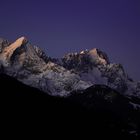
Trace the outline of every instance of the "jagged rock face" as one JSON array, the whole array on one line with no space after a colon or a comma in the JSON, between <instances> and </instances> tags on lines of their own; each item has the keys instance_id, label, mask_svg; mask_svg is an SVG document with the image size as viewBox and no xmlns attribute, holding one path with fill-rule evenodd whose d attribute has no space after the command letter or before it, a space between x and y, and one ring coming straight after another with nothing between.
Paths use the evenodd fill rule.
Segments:
<instances>
[{"instance_id":1,"label":"jagged rock face","mask_svg":"<svg viewBox=\"0 0 140 140\"><path fill-rule=\"evenodd\" d=\"M93 49L89 51L88 50L80 52L81 53L70 53L66 55L62 58L62 61L64 64L63 63L64 67L65 67L69 69L74 69L82 71L87 70L87 67L92 69L94 67L101 64L102 65L104 65L109 64L109 60L106 54L98 49L94 48L96 49Z\"/></svg>"},{"instance_id":2,"label":"jagged rock face","mask_svg":"<svg viewBox=\"0 0 140 140\"><path fill-rule=\"evenodd\" d=\"M48 59L49 57L46 56L44 52L40 49L36 47L31 45L26 39L27 38L23 37L17 40L13 43L4 49L3 53L0 56L0 62L1 64L4 68L4 72L9 75L16 78L24 83L33 87L39 88L39 89L52 95L66 96L67 95L74 90L81 90L91 86L91 85L81 80L79 76L71 72L63 67L56 64Z\"/></svg>"},{"instance_id":3,"label":"jagged rock face","mask_svg":"<svg viewBox=\"0 0 140 140\"><path fill-rule=\"evenodd\" d=\"M106 54L100 50L95 48L95 49L90 50L89 53L88 53L92 61L97 64L103 64L104 65L109 64L109 60Z\"/></svg>"},{"instance_id":4,"label":"jagged rock face","mask_svg":"<svg viewBox=\"0 0 140 140\"><path fill-rule=\"evenodd\" d=\"M6 47L10 45L11 44L7 41L9 40L7 40L0 38L0 53L2 53L3 49Z\"/></svg>"},{"instance_id":5,"label":"jagged rock face","mask_svg":"<svg viewBox=\"0 0 140 140\"><path fill-rule=\"evenodd\" d=\"M106 54L98 49L86 50L79 53L70 53L66 55L61 59L55 59L51 58L44 53L41 49L36 46L32 46L29 42L25 37L21 37L13 43L10 44L8 41L0 39L0 47L1 51L0 56L0 70L9 75L12 76L26 84L44 91L52 95L65 96L69 95L72 91L85 89L95 84L99 84L106 85L128 96L136 96L140 97L140 85L135 82L129 79L123 68L121 64L111 64Z\"/></svg>"},{"instance_id":6,"label":"jagged rock face","mask_svg":"<svg viewBox=\"0 0 140 140\"><path fill-rule=\"evenodd\" d=\"M46 53L40 48L36 46L33 46L35 51L39 57L43 59L46 63L50 60L50 57L46 55Z\"/></svg>"},{"instance_id":7,"label":"jagged rock face","mask_svg":"<svg viewBox=\"0 0 140 140\"><path fill-rule=\"evenodd\" d=\"M109 59L106 54L98 49L93 49L89 51L83 51L79 53L72 53L64 56L62 59L63 64L62 65L66 68L75 72L80 76L82 80L88 82L92 84L104 84L115 89L120 92L124 92L127 91L127 82L128 78L121 64L110 64Z\"/></svg>"},{"instance_id":8,"label":"jagged rock face","mask_svg":"<svg viewBox=\"0 0 140 140\"><path fill-rule=\"evenodd\" d=\"M10 65L10 60L12 56L16 49L17 49L23 45L27 43L27 41L25 37L22 37L18 39L13 43L8 46L4 47L3 46L2 52L0 56L0 60L4 63L2 64L6 66Z\"/></svg>"},{"instance_id":9,"label":"jagged rock face","mask_svg":"<svg viewBox=\"0 0 140 140\"><path fill-rule=\"evenodd\" d=\"M98 49L93 49L89 51L88 50L80 52L81 53L72 53L64 56L62 59L63 64L60 65L62 65L66 68L78 74L81 78L81 80L85 81L93 85L96 84L103 84L108 86L120 92L121 93L128 95L126 96L131 96L135 95L136 96L140 96L139 87L138 89L137 83L130 79L126 73L125 72L122 65L120 64L116 64L110 63L109 59L106 54Z\"/></svg>"},{"instance_id":10,"label":"jagged rock face","mask_svg":"<svg viewBox=\"0 0 140 140\"><path fill-rule=\"evenodd\" d=\"M66 55L62 58L63 65L64 67L70 70L75 69L73 70L80 71L84 71L89 70L86 68L92 66L92 64L90 60L89 55L87 53L83 54L71 53Z\"/></svg>"}]
</instances>

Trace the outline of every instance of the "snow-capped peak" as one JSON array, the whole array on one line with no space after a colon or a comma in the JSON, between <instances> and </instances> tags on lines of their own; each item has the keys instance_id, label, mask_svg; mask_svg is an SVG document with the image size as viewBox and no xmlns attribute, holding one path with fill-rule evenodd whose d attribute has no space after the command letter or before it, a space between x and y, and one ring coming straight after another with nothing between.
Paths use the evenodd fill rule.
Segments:
<instances>
[{"instance_id":1,"label":"snow-capped peak","mask_svg":"<svg viewBox=\"0 0 140 140\"><path fill-rule=\"evenodd\" d=\"M2 53L0 56L1 61L3 61L3 64L6 66L8 66L10 62L10 58L11 58L16 49L27 43L27 39L24 37L22 37L18 39L13 43L6 47L2 47L1 45L1 48L3 48Z\"/></svg>"},{"instance_id":2,"label":"snow-capped peak","mask_svg":"<svg viewBox=\"0 0 140 140\"><path fill-rule=\"evenodd\" d=\"M108 57L105 53L100 50L95 48L91 50L87 50L76 53L70 53L66 55L61 59L55 59L51 58L43 51L38 47L31 44L25 37L18 38L14 43L10 43L6 40L0 39L0 71L4 72L4 73L14 77L22 82L26 84L37 88L52 95L65 96L69 95L72 91L77 90L82 90L87 88L95 84L106 85L118 91L123 94L125 94L128 96L135 96L140 97L140 88L137 83L129 79L123 68L121 64L111 64Z\"/></svg>"},{"instance_id":3,"label":"snow-capped peak","mask_svg":"<svg viewBox=\"0 0 140 140\"><path fill-rule=\"evenodd\" d=\"M91 58L91 60L92 58L94 62L96 60L99 61L99 63L104 64L105 64L105 65L109 63L109 60L106 54L98 49L96 48L93 49L88 52L90 53L88 53Z\"/></svg>"},{"instance_id":4,"label":"snow-capped peak","mask_svg":"<svg viewBox=\"0 0 140 140\"><path fill-rule=\"evenodd\" d=\"M48 57L45 54L42 50L35 46L32 46L29 41L25 40L27 39L23 37L17 40L13 43L12 43L8 46L5 47L0 55L0 68L2 67L3 68L3 72L17 79L26 84L44 91L52 95L66 96L67 95L74 90L79 90L84 89L92 85L86 82L82 81L79 76L63 67L55 63ZM49 59L46 61L47 57Z\"/></svg>"}]
</instances>

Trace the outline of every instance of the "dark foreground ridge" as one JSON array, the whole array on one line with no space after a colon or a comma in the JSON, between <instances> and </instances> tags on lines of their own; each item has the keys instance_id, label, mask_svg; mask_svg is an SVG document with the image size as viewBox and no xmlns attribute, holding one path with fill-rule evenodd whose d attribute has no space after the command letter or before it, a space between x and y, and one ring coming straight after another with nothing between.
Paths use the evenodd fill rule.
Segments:
<instances>
[{"instance_id":1,"label":"dark foreground ridge","mask_svg":"<svg viewBox=\"0 0 140 140\"><path fill-rule=\"evenodd\" d=\"M17 121L19 126L26 125L27 122L31 122L27 124L32 124L32 127L36 127L39 124L44 125L44 129L48 129L54 133L59 131L65 133L65 131L70 133L72 135L76 134L90 136L93 138L98 137L108 137L113 139L114 137L125 138L129 137L131 139L138 138L139 134L140 119L139 118L139 111L134 109L129 103L130 100L117 93L117 92L105 86L97 85L89 88L81 93L81 91L74 93L70 96L66 98L55 97L45 94L37 89L29 87L6 75L0 74L0 83L1 87L0 94L2 101L2 110L1 115L5 118L7 123L14 123L14 127ZM46 134L50 132L46 130ZM38 126L37 129L41 129ZM28 129L27 125L26 129Z\"/></svg>"}]
</instances>

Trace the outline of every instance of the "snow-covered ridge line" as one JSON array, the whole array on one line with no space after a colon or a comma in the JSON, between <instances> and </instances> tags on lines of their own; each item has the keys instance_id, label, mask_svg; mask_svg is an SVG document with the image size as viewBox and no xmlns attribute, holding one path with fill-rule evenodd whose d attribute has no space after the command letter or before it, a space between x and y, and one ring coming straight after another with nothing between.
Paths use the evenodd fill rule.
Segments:
<instances>
[{"instance_id":1,"label":"snow-covered ridge line","mask_svg":"<svg viewBox=\"0 0 140 140\"><path fill-rule=\"evenodd\" d=\"M103 84L108 86L116 90L122 94L127 96L131 96L140 97L140 88L139 83L132 81L127 75L124 70L122 65L118 64L111 64L107 55L107 54L98 49L94 48L95 49L82 51L78 53L70 53L66 55L60 59L55 59L51 58L44 53L39 47L34 46L30 44L26 37L22 37L18 39L13 43L6 43L5 39L0 39L0 64L3 69L3 72L11 76L12 76L26 84L39 89L52 95L61 96L65 96L69 95L72 91L77 90L83 90L95 84Z\"/></svg>"}]
</instances>

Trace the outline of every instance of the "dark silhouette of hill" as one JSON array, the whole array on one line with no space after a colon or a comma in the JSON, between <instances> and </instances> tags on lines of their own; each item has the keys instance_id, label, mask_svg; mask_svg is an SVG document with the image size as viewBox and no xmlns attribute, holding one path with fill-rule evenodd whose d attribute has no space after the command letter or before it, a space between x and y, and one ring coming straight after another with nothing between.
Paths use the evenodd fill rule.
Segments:
<instances>
[{"instance_id":1,"label":"dark silhouette of hill","mask_svg":"<svg viewBox=\"0 0 140 140\"><path fill-rule=\"evenodd\" d=\"M1 73L0 78L0 97L2 105L2 110L1 112L3 119L6 119L6 123L18 126L17 129L25 125L27 130L29 126L39 129L44 128L49 130L45 132L49 134L50 130L51 131L55 133L56 132L64 133L69 135L89 136L93 138L98 137L98 138L102 137L106 138L107 137L112 138L116 137L127 138L125 137L133 138L137 138L135 133L134 136L128 132L133 131L139 127L134 124L139 123L138 118L139 112L134 111L128 103L128 99L120 95L115 91L107 87L103 86L94 86L85 90L81 95L80 91L76 93L72 93L70 97L65 98L55 97L50 96L42 92L37 89L27 86L16 80L15 79ZM135 120L134 116L137 116Z\"/></svg>"}]
</instances>

